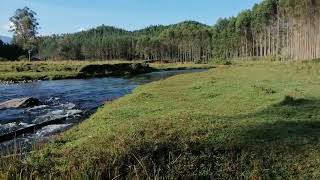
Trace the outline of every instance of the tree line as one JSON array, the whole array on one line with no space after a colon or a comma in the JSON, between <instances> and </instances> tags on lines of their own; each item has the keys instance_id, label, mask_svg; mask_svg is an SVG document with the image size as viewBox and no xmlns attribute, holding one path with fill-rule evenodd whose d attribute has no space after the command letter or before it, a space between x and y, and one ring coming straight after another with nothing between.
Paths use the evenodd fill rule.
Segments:
<instances>
[{"instance_id":1,"label":"tree line","mask_svg":"<svg viewBox=\"0 0 320 180\"><path fill-rule=\"evenodd\" d=\"M15 46L27 50L31 50L33 54L41 59L63 59L78 60L93 59L110 60L119 59L132 60L136 59L155 60L162 60L170 62L199 62L206 63L211 60L218 59L243 58L264 58L285 59L313 59L320 58L320 1L316 0L264 0L249 10L245 10L233 17L219 19L215 26L210 26L193 21L186 21L181 23L165 26L160 25L148 27L140 30L132 31L127 31L119 28L103 25L89 30L71 34L66 34L36 37L38 28L36 13L28 8L18 9L10 20L15 25L11 28L14 33L14 42ZM27 51L16 51L24 53Z\"/></svg>"},{"instance_id":2,"label":"tree line","mask_svg":"<svg viewBox=\"0 0 320 180\"><path fill-rule=\"evenodd\" d=\"M103 25L99 27L86 31L70 34L56 35L39 38L38 47L39 55L43 57L47 57L51 59L72 59L76 60L80 59L100 59L104 60L121 59L131 60L135 59L158 60L164 60L172 62L182 61L185 62L189 61L198 62L208 61L211 57L212 51L212 36L211 27L194 21L188 21L177 24L166 26L153 26L140 30L131 32L113 27Z\"/></svg>"},{"instance_id":3,"label":"tree line","mask_svg":"<svg viewBox=\"0 0 320 180\"><path fill-rule=\"evenodd\" d=\"M16 60L18 59L25 54L26 54L26 51L22 49L22 48L17 45L13 44L9 44L5 43L1 40L0 41L0 61L11 60Z\"/></svg>"},{"instance_id":4,"label":"tree line","mask_svg":"<svg viewBox=\"0 0 320 180\"><path fill-rule=\"evenodd\" d=\"M213 28L213 42L214 46L213 51L215 57L226 58L271 57L279 59L313 59L320 58L320 1L316 0L265 0L261 3L256 5L250 10L245 10L235 17L220 19Z\"/></svg>"}]
</instances>

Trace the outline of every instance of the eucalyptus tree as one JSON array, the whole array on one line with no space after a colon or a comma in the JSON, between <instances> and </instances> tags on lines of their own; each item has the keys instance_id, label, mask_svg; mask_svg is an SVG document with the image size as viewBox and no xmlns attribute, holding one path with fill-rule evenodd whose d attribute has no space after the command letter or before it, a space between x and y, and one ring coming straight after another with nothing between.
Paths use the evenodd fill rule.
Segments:
<instances>
[{"instance_id":1,"label":"eucalyptus tree","mask_svg":"<svg viewBox=\"0 0 320 180\"><path fill-rule=\"evenodd\" d=\"M251 45L253 44L249 43L252 41L251 21L252 23L252 12L249 10L245 10L239 14L236 20L236 25L237 31L240 35L241 51L240 56L243 57L248 57L252 55L252 51L250 50L252 46Z\"/></svg>"},{"instance_id":2,"label":"eucalyptus tree","mask_svg":"<svg viewBox=\"0 0 320 180\"><path fill-rule=\"evenodd\" d=\"M233 34L232 30L230 31L234 17L228 18L217 22L213 29L213 41L214 53L217 58L234 57L240 56L245 58L254 56L262 58L271 57L275 57L279 59L311 59L320 58L320 1L314 0L265 0L260 3L255 5L252 9L241 12L236 18L236 27L237 33ZM230 48L234 51L238 51L239 52L230 54Z\"/></svg>"},{"instance_id":3,"label":"eucalyptus tree","mask_svg":"<svg viewBox=\"0 0 320 180\"><path fill-rule=\"evenodd\" d=\"M35 50L36 46L36 35L38 34L39 24L36 17L36 13L27 7L25 7L21 9L17 9L14 14L10 19L11 26L10 27L10 31L14 33L14 43L20 46L24 49L31 51L31 50Z\"/></svg>"}]
</instances>

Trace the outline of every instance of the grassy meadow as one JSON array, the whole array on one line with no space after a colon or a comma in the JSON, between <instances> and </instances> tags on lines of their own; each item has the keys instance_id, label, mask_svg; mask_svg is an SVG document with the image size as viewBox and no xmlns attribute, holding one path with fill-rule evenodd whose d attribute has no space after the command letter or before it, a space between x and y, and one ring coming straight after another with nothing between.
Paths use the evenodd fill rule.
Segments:
<instances>
[{"instance_id":1,"label":"grassy meadow","mask_svg":"<svg viewBox=\"0 0 320 180\"><path fill-rule=\"evenodd\" d=\"M75 78L79 74L79 70L83 67L88 65L97 64L112 64L123 63L127 63L130 61L44 61L46 62L41 61L37 62L21 61L14 62L0 62L0 81L14 81L14 82L18 81L31 80L49 80L62 79Z\"/></svg>"},{"instance_id":2,"label":"grassy meadow","mask_svg":"<svg viewBox=\"0 0 320 180\"><path fill-rule=\"evenodd\" d=\"M212 68L216 66L212 64L203 64L187 63L149 63L150 67L154 68L155 69L162 70L179 69L194 69L198 68L201 69Z\"/></svg>"},{"instance_id":3,"label":"grassy meadow","mask_svg":"<svg viewBox=\"0 0 320 180\"><path fill-rule=\"evenodd\" d=\"M49 61L31 62L27 61L5 62L0 62L0 82L2 81L6 82L10 81L15 82L33 80L49 80L64 79L77 78L79 74L80 69L86 66L91 65L117 64L122 63L143 63L143 61L124 61L115 60L111 61ZM201 64L185 63L187 64L176 63L178 64L162 64L150 63L149 65L156 70L184 69L201 68L208 68L212 67L211 65Z\"/></svg>"},{"instance_id":4,"label":"grassy meadow","mask_svg":"<svg viewBox=\"0 0 320 180\"><path fill-rule=\"evenodd\" d=\"M320 179L320 64L315 62L269 62L261 61L255 62L236 63L231 66L221 66L206 72L180 75L138 87L133 93L107 104L87 120L57 137L54 141L36 150L23 160L16 156L4 157L0 160L0 177L17 179L21 177L46 178L67 178L71 179L86 178L152 178L207 177L222 179L297 179Z\"/></svg>"}]
</instances>

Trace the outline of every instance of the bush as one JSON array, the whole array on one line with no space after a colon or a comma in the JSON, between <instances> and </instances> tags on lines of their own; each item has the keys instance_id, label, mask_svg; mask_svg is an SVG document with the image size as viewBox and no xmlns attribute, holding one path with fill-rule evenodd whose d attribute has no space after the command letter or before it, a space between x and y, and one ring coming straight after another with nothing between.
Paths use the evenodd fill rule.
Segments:
<instances>
[{"instance_id":1,"label":"bush","mask_svg":"<svg viewBox=\"0 0 320 180\"><path fill-rule=\"evenodd\" d=\"M0 56L0 61L8 61L8 59L1 57Z\"/></svg>"},{"instance_id":2,"label":"bush","mask_svg":"<svg viewBox=\"0 0 320 180\"><path fill-rule=\"evenodd\" d=\"M219 59L221 58L217 59L213 59L209 61L210 64L223 65L232 65L232 62L230 60L224 59Z\"/></svg>"},{"instance_id":3,"label":"bush","mask_svg":"<svg viewBox=\"0 0 320 180\"><path fill-rule=\"evenodd\" d=\"M19 55L18 60L23 61L28 61L29 59L24 55L21 56L20 57Z\"/></svg>"}]
</instances>

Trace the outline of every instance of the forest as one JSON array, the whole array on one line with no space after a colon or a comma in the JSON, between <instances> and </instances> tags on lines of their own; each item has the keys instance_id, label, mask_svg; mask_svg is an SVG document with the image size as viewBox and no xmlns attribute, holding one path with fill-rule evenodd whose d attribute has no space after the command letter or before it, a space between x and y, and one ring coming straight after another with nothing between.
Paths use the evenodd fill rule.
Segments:
<instances>
[{"instance_id":1,"label":"forest","mask_svg":"<svg viewBox=\"0 0 320 180\"><path fill-rule=\"evenodd\" d=\"M198 62L207 62L211 57L212 51L211 42L212 32L210 27L206 25L191 21L187 21L178 24L166 26L151 26L144 29L131 32L113 27L103 25L88 31L79 32L74 34L56 35L47 37L43 37L39 39L38 47L40 56L52 59L70 59L74 60L83 59L98 59L105 60L122 59L131 60L135 59L158 60L166 60L172 62L182 61L183 62L189 61Z\"/></svg>"},{"instance_id":2,"label":"forest","mask_svg":"<svg viewBox=\"0 0 320 180\"><path fill-rule=\"evenodd\" d=\"M261 3L256 5L250 10L246 10L240 13L237 17L233 17L219 20L213 28L213 52L215 57L229 58L270 57L278 59L291 59L300 60L315 59L320 57L320 25L319 21L320 6L320 2L316 0L266 0Z\"/></svg>"},{"instance_id":3,"label":"forest","mask_svg":"<svg viewBox=\"0 0 320 180\"><path fill-rule=\"evenodd\" d=\"M213 26L209 26L195 21L187 21L176 24L166 26L162 25L151 26L140 30L130 31L110 26L103 25L89 30L70 34L66 34L46 36L42 36L35 38L35 49L32 55L42 59L67 60L88 60L92 59L107 60L163 60L169 62L184 62L207 63L214 60L220 60L244 58L257 58L290 59L300 60L315 59L320 57L320 2L316 0L265 0L260 3L255 5L252 9L243 11L234 17L222 18ZM9 57L1 56L6 59L13 59L19 57L22 54ZM25 54L26 51L16 51ZM1 45L1 49L4 49L4 45ZM15 38L16 42L20 38Z\"/></svg>"}]
</instances>

